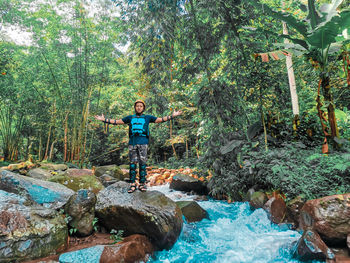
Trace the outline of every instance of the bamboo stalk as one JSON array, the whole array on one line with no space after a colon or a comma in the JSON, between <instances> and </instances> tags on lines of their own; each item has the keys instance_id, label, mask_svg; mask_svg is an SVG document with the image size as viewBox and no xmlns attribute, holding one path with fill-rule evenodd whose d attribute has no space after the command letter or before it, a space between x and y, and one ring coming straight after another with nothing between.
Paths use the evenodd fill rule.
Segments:
<instances>
[{"instance_id":1,"label":"bamboo stalk","mask_svg":"<svg viewBox=\"0 0 350 263\"><path fill-rule=\"evenodd\" d=\"M64 128L65 126L64 131L64 162L68 161L67 160L67 141L68 125L68 114L69 114L67 111L66 116L64 122Z\"/></svg>"},{"instance_id":2,"label":"bamboo stalk","mask_svg":"<svg viewBox=\"0 0 350 263\"><path fill-rule=\"evenodd\" d=\"M47 160L48 156L49 142L50 144L51 132L52 126L50 125L48 136L47 140L45 153L44 158L44 160Z\"/></svg>"}]
</instances>

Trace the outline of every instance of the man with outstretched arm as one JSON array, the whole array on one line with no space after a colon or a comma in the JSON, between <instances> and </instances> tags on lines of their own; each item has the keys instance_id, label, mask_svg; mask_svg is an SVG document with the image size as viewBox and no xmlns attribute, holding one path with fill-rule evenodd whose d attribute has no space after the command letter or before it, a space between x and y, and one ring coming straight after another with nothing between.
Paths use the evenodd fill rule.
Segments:
<instances>
[{"instance_id":1,"label":"man with outstretched arm","mask_svg":"<svg viewBox=\"0 0 350 263\"><path fill-rule=\"evenodd\" d=\"M171 120L171 119L182 114L182 111L174 111L172 115L159 118L151 115L147 115L143 114L146 106L145 102L141 100L137 100L134 105L135 114L127 116L121 119L106 119L103 114L101 115L96 115L95 118L97 120L103 121L104 123L116 125L121 124L129 124L129 148L130 170L130 179L131 183L128 192L131 193L136 190L136 171L137 163L139 163L139 190L143 192L147 190L146 185L146 177L147 173L146 169L148 144L149 142L149 123L159 123Z\"/></svg>"}]
</instances>

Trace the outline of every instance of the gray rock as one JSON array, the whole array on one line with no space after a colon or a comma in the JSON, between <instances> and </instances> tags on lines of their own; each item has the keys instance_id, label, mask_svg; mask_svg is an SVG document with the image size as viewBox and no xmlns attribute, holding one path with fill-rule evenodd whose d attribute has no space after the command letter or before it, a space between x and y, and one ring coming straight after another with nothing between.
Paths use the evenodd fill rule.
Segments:
<instances>
[{"instance_id":1,"label":"gray rock","mask_svg":"<svg viewBox=\"0 0 350 263\"><path fill-rule=\"evenodd\" d=\"M169 188L175 190L189 192L193 191L198 194L207 194L208 190L205 184L199 180L192 177L188 175L180 174L178 174L173 177L171 182Z\"/></svg>"},{"instance_id":2,"label":"gray rock","mask_svg":"<svg viewBox=\"0 0 350 263\"><path fill-rule=\"evenodd\" d=\"M109 175L113 177L118 181L123 181L125 176L121 169L116 165L107 165L105 166L96 167L95 169L95 173L94 173L96 177L99 177L105 174Z\"/></svg>"},{"instance_id":3,"label":"gray rock","mask_svg":"<svg viewBox=\"0 0 350 263\"><path fill-rule=\"evenodd\" d=\"M92 233L93 229L93 221L95 217L95 205L97 200L96 195L92 192L85 189L80 190L72 196L70 198L65 206L65 212L73 219L69 223L69 225L77 230L77 234L81 236L86 236Z\"/></svg>"},{"instance_id":4,"label":"gray rock","mask_svg":"<svg viewBox=\"0 0 350 263\"><path fill-rule=\"evenodd\" d=\"M176 204L176 203L158 191L153 191L141 192L137 191L131 194L127 193L128 185L127 183L120 181L100 191L97 197L96 214L100 221L108 230L115 229L124 231L126 235L137 234L142 234L147 236L151 241L155 245L160 249L169 249L176 241L181 231L183 222L181 209Z\"/></svg>"},{"instance_id":5,"label":"gray rock","mask_svg":"<svg viewBox=\"0 0 350 263\"><path fill-rule=\"evenodd\" d=\"M36 168L31 170L26 174L29 176L36 179L45 180L46 180L53 176L52 175L49 171L40 168Z\"/></svg>"},{"instance_id":6,"label":"gray rock","mask_svg":"<svg viewBox=\"0 0 350 263\"><path fill-rule=\"evenodd\" d=\"M36 202L37 203L42 205L47 208L51 208L56 209L62 208L68 200L75 192L62 185L57 183L49 182L20 175L13 173L9 171L2 171L0 174L0 189L8 192L18 194Z\"/></svg>"},{"instance_id":7,"label":"gray rock","mask_svg":"<svg viewBox=\"0 0 350 263\"><path fill-rule=\"evenodd\" d=\"M176 203L180 208L182 212L185 217L187 222L193 222L200 221L205 218L208 218L208 214L197 202L193 201L177 201Z\"/></svg>"},{"instance_id":8,"label":"gray rock","mask_svg":"<svg viewBox=\"0 0 350 263\"><path fill-rule=\"evenodd\" d=\"M98 180L104 185L102 186L108 187L108 186L113 184L117 182L118 180L111 176L107 174L103 174L102 176L98 177Z\"/></svg>"},{"instance_id":9,"label":"gray rock","mask_svg":"<svg viewBox=\"0 0 350 263\"><path fill-rule=\"evenodd\" d=\"M25 198L19 195L0 190L0 262L14 262L44 257L57 252L57 251L65 248L68 236L67 233L67 227L65 222L63 216L54 210L45 208L37 204L33 206L27 206Z\"/></svg>"}]
</instances>

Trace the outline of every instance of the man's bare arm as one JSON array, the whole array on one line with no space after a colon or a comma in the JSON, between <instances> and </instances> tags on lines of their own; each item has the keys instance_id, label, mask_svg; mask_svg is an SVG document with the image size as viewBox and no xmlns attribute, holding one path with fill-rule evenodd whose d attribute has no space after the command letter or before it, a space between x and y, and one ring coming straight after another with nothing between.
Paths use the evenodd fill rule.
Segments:
<instances>
[{"instance_id":1,"label":"man's bare arm","mask_svg":"<svg viewBox=\"0 0 350 263\"><path fill-rule=\"evenodd\" d=\"M126 124L120 119L108 119L108 118L106 119L103 114L101 115L96 115L93 117L97 120L104 121L102 122L115 125L122 124Z\"/></svg>"},{"instance_id":2,"label":"man's bare arm","mask_svg":"<svg viewBox=\"0 0 350 263\"><path fill-rule=\"evenodd\" d=\"M155 123L159 123L171 120L172 119L177 116L181 115L182 113L182 111L174 111L172 115L171 116L167 116L159 118L159 116L155 121Z\"/></svg>"}]
</instances>

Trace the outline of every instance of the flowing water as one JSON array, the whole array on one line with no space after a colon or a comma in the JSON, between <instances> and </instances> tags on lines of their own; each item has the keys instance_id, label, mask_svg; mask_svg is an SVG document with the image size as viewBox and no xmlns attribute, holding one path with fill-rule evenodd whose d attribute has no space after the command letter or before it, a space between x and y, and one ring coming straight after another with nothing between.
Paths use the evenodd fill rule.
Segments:
<instances>
[{"instance_id":1,"label":"flowing water","mask_svg":"<svg viewBox=\"0 0 350 263\"><path fill-rule=\"evenodd\" d=\"M156 252L154 257L147 262L175 262L180 263L184 262L199 263L215 262L226 263L268 263L276 262L280 263L299 262L298 260L292 258L293 242L297 241L301 236L298 232L288 229L288 227L280 227L272 223L268 218L266 213L263 209L251 210L248 203L238 202L231 204L220 201L209 200L198 202L200 206L208 212L210 218L194 223L188 223L184 222L183 230L178 240L171 250ZM176 191L170 191L168 186L151 187L151 190L157 190L162 192L175 201L184 200L193 200L194 196L188 196ZM315 263L319 261L312 261Z\"/></svg>"}]
</instances>

